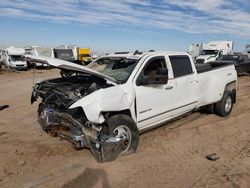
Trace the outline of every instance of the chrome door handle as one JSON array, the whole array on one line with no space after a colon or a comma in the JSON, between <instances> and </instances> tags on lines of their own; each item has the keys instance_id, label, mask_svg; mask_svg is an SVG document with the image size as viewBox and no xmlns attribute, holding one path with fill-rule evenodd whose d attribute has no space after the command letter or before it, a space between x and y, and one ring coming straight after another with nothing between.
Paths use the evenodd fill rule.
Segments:
<instances>
[{"instance_id":1,"label":"chrome door handle","mask_svg":"<svg viewBox=\"0 0 250 188\"><path fill-rule=\"evenodd\" d=\"M167 90L173 89L173 86L168 86L164 89Z\"/></svg>"}]
</instances>

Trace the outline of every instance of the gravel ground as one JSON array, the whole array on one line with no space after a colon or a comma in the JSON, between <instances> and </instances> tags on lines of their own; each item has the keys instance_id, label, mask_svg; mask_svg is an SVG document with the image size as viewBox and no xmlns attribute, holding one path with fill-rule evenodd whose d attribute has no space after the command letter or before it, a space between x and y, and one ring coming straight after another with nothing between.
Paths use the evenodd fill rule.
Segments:
<instances>
[{"instance_id":1,"label":"gravel ground","mask_svg":"<svg viewBox=\"0 0 250 188\"><path fill-rule=\"evenodd\" d=\"M10 107L0 112L0 187L20 187L24 188L37 187L62 187L66 188L83 187L118 187L122 188L143 187L172 187L176 188L191 187L243 187L250 188L250 76L239 77L238 94L238 100L229 118L222 118L212 114L208 115L196 112L174 122L145 133L141 135L137 153L126 156L122 156L110 163L97 163L88 149L77 151L72 148L70 143L50 136L43 132L38 125L36 112L38 103L30 105L30 96L33 82L36 81L58 76L59 72L55 69L49 70L32 70L18 73L8 72L0 72L0 105L8 104ZM220 158L216 161L210 161L205 158L209 153L216 153Z\"/></svg>"}]
</instances>

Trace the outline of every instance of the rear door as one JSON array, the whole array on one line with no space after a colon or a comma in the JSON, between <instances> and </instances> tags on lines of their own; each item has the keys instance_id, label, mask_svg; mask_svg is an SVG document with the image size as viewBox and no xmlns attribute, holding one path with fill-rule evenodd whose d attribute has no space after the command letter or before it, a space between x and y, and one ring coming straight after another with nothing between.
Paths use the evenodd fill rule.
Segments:
<instances>
[{"instance_id":1,"label":"rear door","mask_svg":"<svg viewBox=\"0 0 250 188\"><path fill-rule=\"evenodd\" d=\"M185 55L170 55L169 58L170 63L172 67L174 78L175 83L176 87L175 86L174 105L173 116L177 116L185 113L190 111L196 107L197 103L197 91L198 85L197 74L194 67L193 67L191 62L189 56Z\"/></svg>"}]
</instances>

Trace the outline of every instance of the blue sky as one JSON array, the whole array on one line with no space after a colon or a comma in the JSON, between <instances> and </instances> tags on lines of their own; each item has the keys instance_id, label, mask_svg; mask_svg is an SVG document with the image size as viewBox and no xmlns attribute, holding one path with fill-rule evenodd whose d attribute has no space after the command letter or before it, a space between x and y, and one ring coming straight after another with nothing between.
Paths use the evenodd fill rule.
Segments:
<instances>
[{"instance_id":1,"label":"blue sky","mask_svg":"<svg viewBox=\"0 0 250 188\"><path fill-rule=\"evenodd\" d=\"M157 0L153 1L149 0L141 0L137 1L131 0L64 0L49 0L45 1L31 0L0 0L0 47L15 46L37 45L47 47L55 47L64 44L74 44L84 47L90 47L93 51L102 52L120 51L147 50L153 49L158 50L170 50L187 51L189 43L196 43L207 42L213 40L233 40L237 51L244 50L244 46L250 42L250 0Z\"/></svg>"}]
</instances>

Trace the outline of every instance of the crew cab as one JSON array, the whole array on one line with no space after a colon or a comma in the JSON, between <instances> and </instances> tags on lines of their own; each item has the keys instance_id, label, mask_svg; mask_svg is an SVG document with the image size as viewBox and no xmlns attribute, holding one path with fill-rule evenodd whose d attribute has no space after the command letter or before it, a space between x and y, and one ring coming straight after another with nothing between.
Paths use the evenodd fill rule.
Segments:
<instances>
[{"instance_id":1,"label":"crew cab","mask_svg":"<svg viewBox=\"0 0 250 188\"><path fill-rule=\"evenodd\" d=\"M72 143L74 147L78 149L88 147L98 162L110 161L114 160L118 155L131 153L136 151L139 140L139 133L154 128L167 122L175 118L196 110L203 108L209 113L213 112L218 115L224 117L228 116L231 112L233 105L236 101L237 77L234 65L229 64L215 63L199 64L195 65L190 55L180 52L153 52L136 53L124 53L112 54L100 57L87 66L83 66L71 63L63 60L32 56L27 55L25 59L39 61L61 69L61 77L36 83L33 88L31 100L32 104L40 96L42 100L38 108L38 121L44 130L54 136L59 136L66 139Z\"/></svg>"},{"instance_id":2,"label":"crew cab","mask_svg":"<svg viewBox=\"0 0 250 188\"><path fill-rule=\"evenodd\" d=\"M247 54L237 53L229 55L224 55L220 57L220 58L215 61L217 63L230 63L234 64L238 75L240 75L246 73L250 73L250 59L249 59Z\"/></svg>"}]
</instances>

